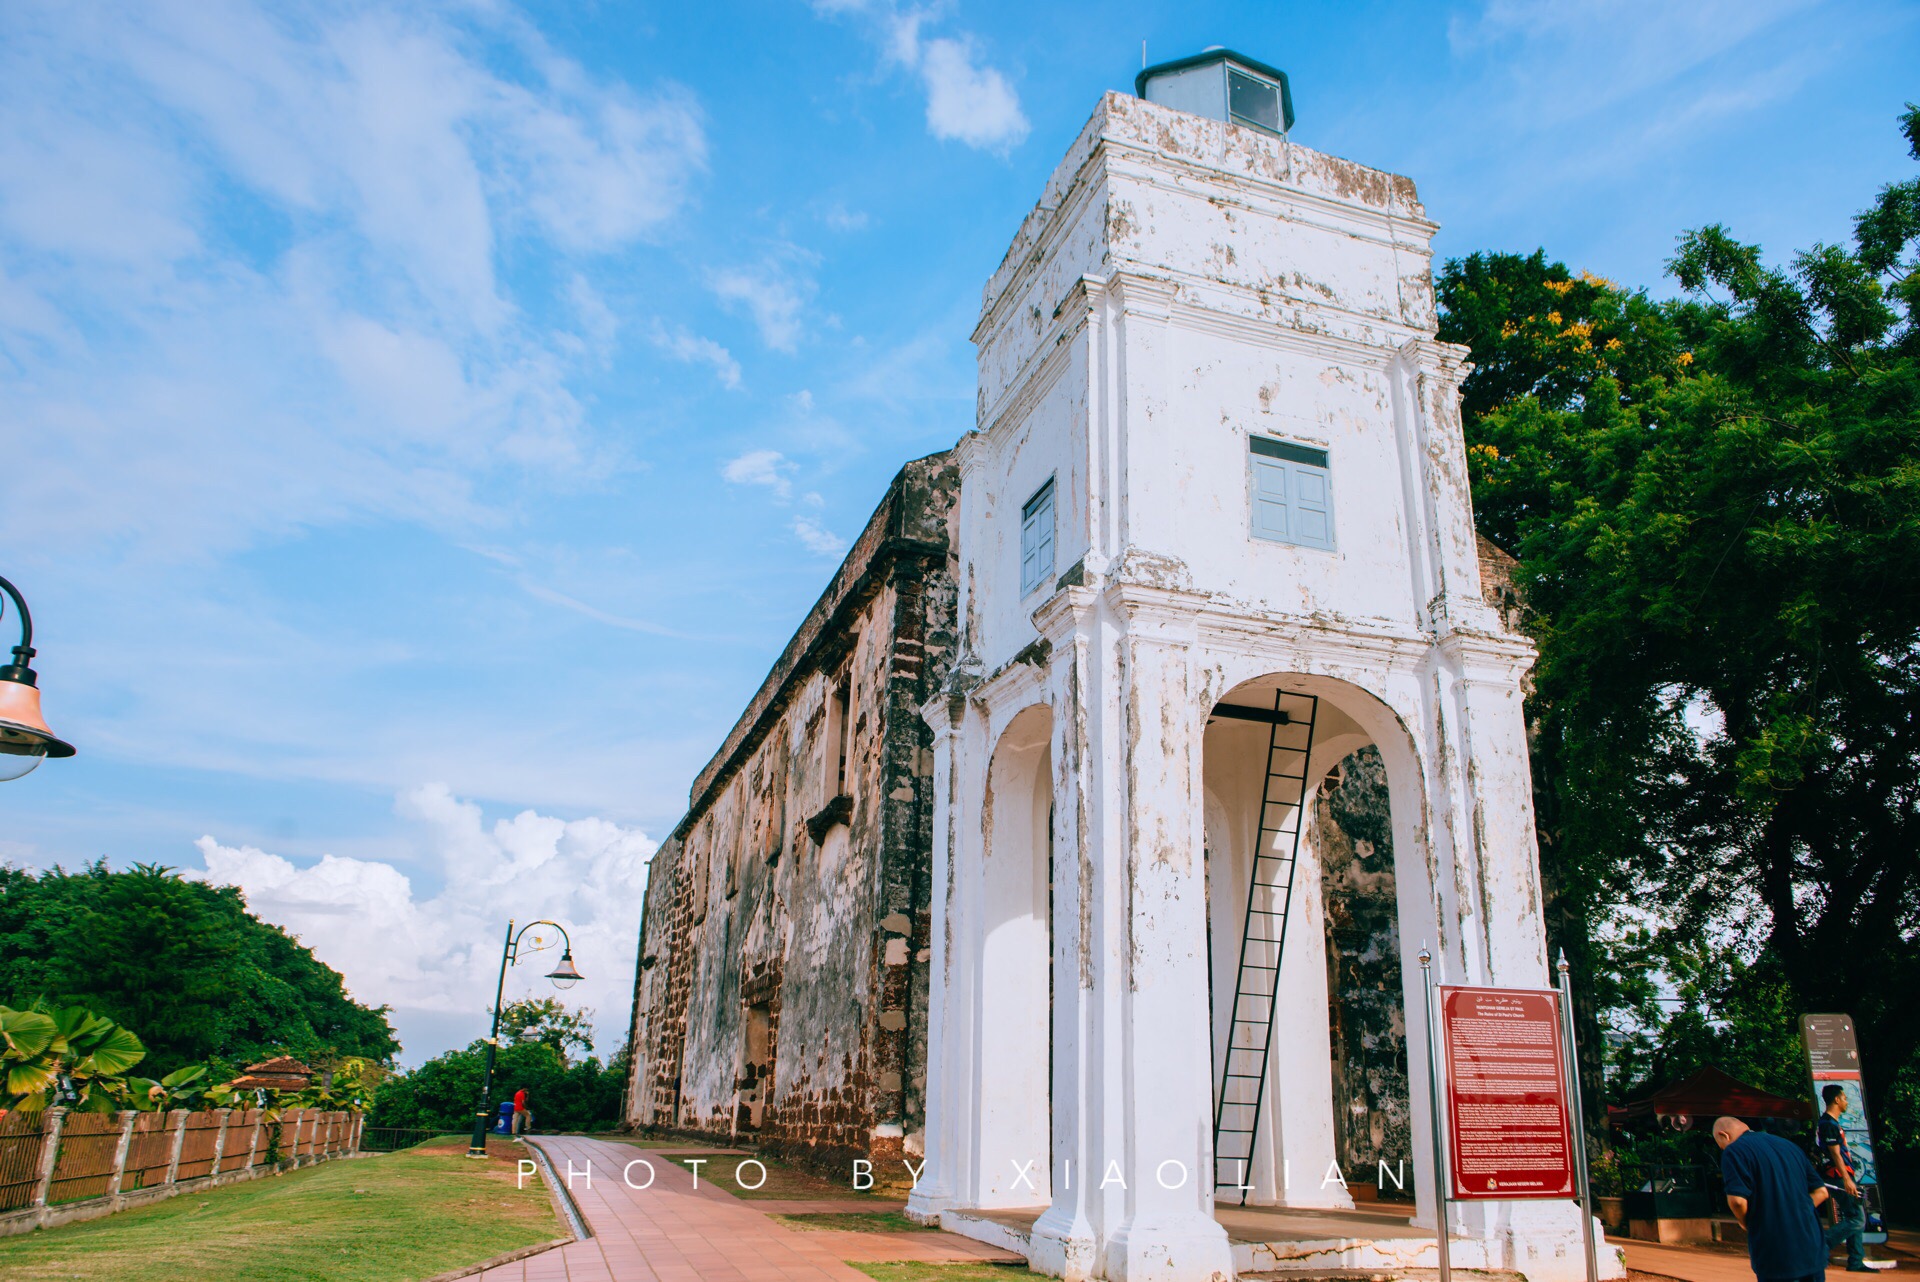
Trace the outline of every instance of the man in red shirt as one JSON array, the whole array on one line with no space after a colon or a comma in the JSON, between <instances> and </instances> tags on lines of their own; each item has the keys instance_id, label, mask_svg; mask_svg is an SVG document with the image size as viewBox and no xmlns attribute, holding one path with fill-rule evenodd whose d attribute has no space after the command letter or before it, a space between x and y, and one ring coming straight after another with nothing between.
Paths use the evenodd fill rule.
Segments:
<instances>
[{"instance_id":1,"label":"man in red shirt","mask_svg":"<svg viewBox=\"0 0 1920 1282\"><path fill-rule=\"evenodd\" d=\"M513 1102L512 1133L517 1136L524 1133L529 1123L530 1117L527 1106L528 1094L524 1087L514 1093Z\"/></svg>"}]
</instances>

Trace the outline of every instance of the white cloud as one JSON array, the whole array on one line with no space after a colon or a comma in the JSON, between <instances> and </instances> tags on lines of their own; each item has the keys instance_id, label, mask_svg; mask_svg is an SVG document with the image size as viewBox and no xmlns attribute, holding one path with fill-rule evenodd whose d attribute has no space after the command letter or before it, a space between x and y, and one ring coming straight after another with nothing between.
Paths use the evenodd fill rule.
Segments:
<instances>
[{"instance_id":1,"label":"white cloud","mask_svg":"<svg viewBox=\"0 0 1920 1282\"><path fill-rule=\"evenodd\" d=\"M1447 31L1459 87L1433 102L1421 153L1424 191L1472 190L1480 234L1508 244L1539 235L1540 222L1558 210L1603 201L1625 181L1661 181L1675 169L1690 170L1720 149L1715 134L1772 102L1784 101L1837 56L1845 41L1797 38L1794 33L1823 23L1811 0L1702 0L1681 6L1654 0L1604 0L1578 5L1545 0L1489 0L1450 19ZM1613 235L1641 240L1641 252L1663 257L1675 228L1698 216L1684 211L1654 233L1623 217Z\"/></svg>"},{"instance_id":2,"label":"white cloud","mask_svg":"<svg viewBox=\"0 0 1920 1282\"><path fill-rule=\"evenodd\" d=\"M957 140L971 147L1004 151L1024 140L1031 129L1011 86L998 70L977 65L971 40L939 39L926 41L921 51L920 72L928 94L926 114L929 130L936 138Z\"/></svg>"},{"instance_id":3,"label":"white cloud","mask_svg":"<svg viewBox=\"0 0 1920 1282\"><path fill-rule=\"evenodd\" d=\"M802 544L817 555L831 555L842 551L846 545L845 540L828 530L811 516L802 515L795 518L791 528Z\"/></svg>"},{"instance_id":4,"label":"white cloud","mask_svg":"<svg viewBox=\"0 0 1920 1282\"><path fill-rule=\"evenodd\" d=\"M832 230L845 233L856 232L866 229L870 221L869 215L863 211L853 211L846 208L844 204L837 202L829 206L820 216L825 225Z\"/></svg>"},{"instance_id":5,"label":"white cloud","mask_svg":"<svg viewBox=\"0 0 1920 1282\"><path fill-rule=\"evenodd\" d=\"M586 277L576 271L569 282L567 299L573 309L589 348L607 358L615 344L619 328L619 319Z\"/></svg>"},{"instance_id":6,"label":"white cloud","mask_svg":"<svg viewBox=\"0 0 1920 1282\"><path fill-rule=\"evenodd\" d=\"M518 88L503 97L522 150L517 158L527 183L528 206L562 245L583 250L610 250L646 234L679 210L692 177L705 166L706 148L698 111L686 93L671 89L649 102L616 90L606 94L588 113L554 109Z\"/></svg>"},{"instance_id":7,"label":"white cloud","mask_svg":"<svg viewBox=\"0 0 1920 1282\"><path fill-rule=\"evenodd\" d=\"M568 821L529 810L487 825L478 806L456 798L444 784L428 784L400 794L395 810L420 827L422 855L442 873L444 887L436 896L419 897L412 879L392 863L328 855L303 866L254 846L226 846L210 834L198 840L208 883L240 887L254 913L289 930L344 976L356 1001L393 1005L409 1064L448 1048L408 1037L409 1027L446 1028L446 1016L471 1016L469 1033L453 1044L481 1036L499 966L501 935L509 915L523 922L548 917L566 925L583 982L562 1000L597 1010L597 1053L611 1055L623 1039L636 957L638 926L649 861L658 844L640 830L596 818ZM524 957L509 974L506 999L552 990L540 977L559 958L558 948Z\"/></svg>"},{"instance_id":8,"label":"white cloud","mask_svg":"<svg viewBox=\"0 0 1920 1282\"><path fill-rule=\"evenodd\" d=\"M573 383L588 363L603 366L616 322L571 257L621 248L651 234L680 210L706 159L698 108L672 85L647 93L599 81L501 12L467 8L453 14L322 13L298 22L236 0L110 7L23 3L0 8L0 114L0 358L19 374L0 416L16 465L0 471L0 541L184 561L244 548L317 524L382 517L468 531L497 519L479 498L492 475L533 464L549 482L572 484L606 474L617 446L597 444ZM496 266L505 246L554 264L587 340L527 318L533 303L505 285Z\"/></svg>"},{"instance_id":9,"label":"white cloud","mask_svg":"<svg viewBox=\"0 0 1920 1282\"><path fill-rule=\"evenodd\" d=\"M979 149L1006 152L1025 139L1031 129L1010 82L1000 70L981 64L973 35L968 33L924 39L922 30L935 16L929 9L903 8L897 0L814 0L815 13L828 18L850 17L865 27L885 62L917 73L927 94L927 125L933 136Z\"/></svg>"},{"instance_id":10,"label":"white cloud","mask_svg":"<svg viewBox=\"0 0 1920 1282\"><path fill-rule=\"evenodd\" d=\"M791 496L790 474L795 470L795 465L777 450L761 449L747 452L727 462L721 469L724 480L737 484L764 486L772 490L776 497L784 501Z\"/></svg>"},{"instance_id":11,"label":"white cloud","mask_svg":"<svg viewBox=\"0 0 1920 1282\"><path fill-rule=\"evenodd\" d=\"M684 327L677 327L671 332L657 322L651 339L655 346L682 363L702 363L712 367L721 384L730 389L739 388L741 381L741 367L726 347L713 340L689 333Z\"/></svg>"},{"instance_id":12,"label":"white cloud","mask_svg":"<svg viewBox=\"0 0 1920 1282\"><path fill-rule=\"evenodd\" d=\"M1700 110L1696 104L1724 93L1724 78L1693 75L1705 64L1810 6L1814 0L1700 0L1680 6L1657 0L1614 0L1593 4L1567 4L1552 0L1490 0L1477 14L1453 16L1448 25L1449 43L1457 56L1490 55L1505 81L1499 111L1503 137L1544 132L1594 119L1596 110L1619 107L1607 128L1628 130L1648 108L1661 117L1673 110ZM1678 91L1678 105L1659 93L1669 89Z\"/></svg>"},{"instance_id":13,"label":"white cloud","mask_svg":"<svg viewBox=\"0 0 1920 1282\"><path fill-rule=\"evenodd\" d=\"M616 615L523 576L517 580L521 588L534 598L560 607L615 628L646 634L671 637L684 637L686 634L646 620Z\"/></svg>"},{"instance_id":14,"label":"white cloud","mask_svg":"<svg viewBox=\"0 0 1920 1282\"><path fill-rule=\"evenodd\" d=\"M803 335L802 314L816 287L812 279L789 265L770 258L754 266L723 269L713 273L709 279L710 289L724 302L746 310L767 346L775 350L790 353L795 352Z\"/></svg>"}]
</instances>

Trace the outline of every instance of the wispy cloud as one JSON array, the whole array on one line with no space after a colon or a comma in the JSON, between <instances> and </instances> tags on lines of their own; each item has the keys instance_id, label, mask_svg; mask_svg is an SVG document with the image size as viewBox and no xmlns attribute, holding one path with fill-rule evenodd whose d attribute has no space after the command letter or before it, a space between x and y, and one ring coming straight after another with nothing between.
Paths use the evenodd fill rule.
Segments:
<instances>
[{"instance_id":1,"label":"wispy cloud","mask_svg":"<svg viewBox=\"0 0 1920 1282\"><path fill-rule=\"evenodd\" d=\"M742 373L739 363L724 346L713 340L690 333L684 326L677 326L671 331L656 321L652 337L655 346L680 362L705 364L712 368L722 385L734 390L741 385Z\"/></svg>"},{"instance_id":2,"label":"wispy cloud","mask_svg":"<svg viewBox=\"0 0 1920 1282\"><path fill-rule=\"evenodd\" d=\"M521 577L516 581L527 594L541 601L558 606L600 623L624 630L666 637L685 637L689 635L649 621L612 614L536 581Z\"/></svg>"},{"instance_id":3,"label":"wispy cloud","mask_svg":"<svg viewBox=\"0 0 1920 1282\"><path fill-rule=\"evenodd\" d=\"M896 0L815 0L814 10L823 16L853 18L877 45L884 61L917 75L927 98L926 115L928 131L938 139L957 141L970 147L1004 153L1026 139L1031 128L1007 75L982 61L977 39L969 32L927 38L922 31L934 18L929 10L903 6Z\"/></svg>"},{"instance_id":4,"label":"wispy cloud","mask_svg":"<svg viewBox=\"0 0 1920 1282\"><path fill-rule=\"evenodd\" d=\"M797 538L809 551L822 556L837 554L847 546L845 540L828 530L817 520L810 516L802 515L795 518L791 527Z\"/></svg>"},{"instance_id":5,"label":"wispy cloud","mask_svg":"<svg viewBox=\"0 0 1920 1282\"><path fill-rule=\"evenodd\" d=\"M295 22L234 0L100 9L21 3L0 16L0 268L0 359L27 372L0 413L17 464L0 472L0 540L47 539L176 559L216 554L317 523L377 515L469 529L490 519L477 495L495 468L531 466L566 477L603 473L609 463L570 384L617 324L587 280L591 256L648 238L682 208L707 156L699 110L682 90L604 84L512 21L489 31L486 44L432 14L346 13ZM504 286L496 263L505 245L556 261L588 344L527 320L527 302Z\"/></svg>"},{"instance_id":6,"label":"wispy cloud","mask_svg":"<svg viewBox=\"0 0 1920 1282\"><path fill-rule=\"evenodd\" d=\"M802 268L803 255L792 249L785 253L764 258L756 264L719 269L711 274L708 281L714 294L731 307L745 311L753 321L763 341L770 349L793 354L804 336L803 313L816 288L814 280Z\"/></svg>"},{"instance_id":7,"label":"wispy cloud","mask_svg":"<svg viewBox=\"0 0 1920 1282\"><path fill-rule=\"evenodd\" d=\"M838 232L847 233L865 230L870 222L869 215L864 211L849 210L843 203L835 202L827 207L821 214L821 221L830 229Z\"/></svg>"},{"instance_id":8,"label":"wispy cloud","mask_svg":"<svg viewBox=\"0 0 1920 1282\"><path fill-rule=\"evenodd\" d=\"M927 121L930 132L937 138L956 140L975 148L1005 151L1027 138L1030 128L1013 89L1001 71L979 64L972 39L928 39L919 50L918 67L927 92Z\"/></svg>"},{"instance_id":9,"label":"wispy cloud","mask_svg":"<svg viewBox=\"0 0 1920 1282\"><path fill-rule=\"evenodd\" d=\"M790 497L792 489L790 477L796 466L779 451L769 449L757 449L741 454L724 464L721 471L723 479L735 484L767 487L782 502Z\"/></svg>"},{"instance_id":10,"label":"wispy cloud","mask_svg":"<svg viewBox=\"0 0 1920 1282\"><path fill-rule=\"evenodd\" d=\"M1676 173L1723 165L1722 136L1772 103L1788 101L1808 79L1831 72L1861 38L1859 27L1887 26L1899 6L1859 5L1842 24L1834 8L1809 0L1701 0L1683 5L1654 0L1606 0L1571 4L1548 0L1488 0L1455 13L1448 21L1449 91L1436 96L1419 151L1423 190L1472 194L1478 224L1514 238L1512 247L1534 243L1538 228L1567 209L1616 204L1627 186L1668 183ZM1621 217L1611 238L1639 240L1638 254L1669 247L1678 222L1649 236L1640 218ZM1703 210L1697 206L1670 216L1691 220ZM1404 112L1407 103L1395 100L1382 109Z\"/></svg>"},{"instance_id":11,"label":"wispy cloud","mask_svg":"<svg viewBox=\"0 0 1920 1282\"><path fill-rule=\"evenodd\" d=\"M1456 14L1448 24L1449 44L1457 57L1490 57L1506 83L1497 108L1507 136L1541 133L1570 122L1590 120L1607 108L1636 104L1663 116L1673 108L1696 110L1695 101L1724 95L1723 78L1696 78L1690 73L1812 6L1815 0L1700 0L1680 6L1656 0L1611 0L1597 4L1565 4L1550 0L1492 0L1475 13ZM1637 111L1611 115L1609 128L1630 124Z\"/></svg>"}]
</instances>

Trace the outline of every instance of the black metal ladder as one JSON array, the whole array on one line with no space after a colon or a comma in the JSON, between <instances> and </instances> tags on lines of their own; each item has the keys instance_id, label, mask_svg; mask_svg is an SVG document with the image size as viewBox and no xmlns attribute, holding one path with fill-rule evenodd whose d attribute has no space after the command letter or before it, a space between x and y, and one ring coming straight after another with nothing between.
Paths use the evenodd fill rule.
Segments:
<instances>
[{"instance_id":1,"label":"black metal ladder","mask_svg":"<svg viewBox=\"0 0 1920 1282\"><path fill-rule=\"evenodd\" d=\"M1217 1103L1214 1137L1215 1188L1237 1188L1244 1206L1267 1074L1275 1004L1303 825L1308 763L1317 712L1316 697L1276 691L1272 710L1221 704L1212 715L1265 722L1270 726L1258 837L1254 851L1228 1040Z\"/></svg>"}]
</instances>

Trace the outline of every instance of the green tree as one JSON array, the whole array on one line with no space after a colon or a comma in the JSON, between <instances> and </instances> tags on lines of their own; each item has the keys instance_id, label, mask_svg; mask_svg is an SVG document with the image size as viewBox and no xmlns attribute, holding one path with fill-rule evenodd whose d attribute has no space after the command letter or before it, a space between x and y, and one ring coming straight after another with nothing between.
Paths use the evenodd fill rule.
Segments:
<instances>
[{"instance_id":1,"label":"green tree","mask_svg":"<svg viewBox=\"0 0 1920 1282\"><path fill-rule=\"evenodd\" d=\"M1532 257L1482 255L1447 266L1439 285L1447 338L1468 343L1487 376L1469 387L1469 455L1480 519L1517 554L1541 656L1531 703L1544 870L1569 949L1614 978L1609 1004L1641 1008L1663 1036L1636 1064L1651 1075L1683 1053L1726 1056L1757 1035L1748 1070L1776 1087L1793 1059L1796 1011L1849 1010L1858 1020L1869 1095L1883 1115L1903 1107L1920 1042L1920 595L1911 584L1920 553L1920 304L1920 180L1884 188L1846 246L1816 245L1779 270L1717 226L1687 234L1670 267L1688 297L1660 303ZM1715 1017L1650 1015L1649 966L1688 986ZM1920 159L1920 112L1910 108L1902 126ZM1584 925L1609 918L1617 930L1602 946Z\"/></svg>"},{"instance_id":2,"label":"green tree","mask_svg":"<svg viewBox=\"0 0 1920 1282\"><path fill-rule=\"evenodd\" d=\"M501 1012L501 1030L511 1043L538 1042L554 1047L564 1065L573 1055L590 1053L593 1048L592 1009L572 1010L553 997L528 998L507 1004Z\"/></svg>"},{"instance_id":3,"label":"green tree","mask_svg":"<svg viewBox=\"0 0 1920 1282\"><path fill-rule=\"evenodd\" d=\"M22 1008L41 1000L55 1006L79 1005L138 1032L148 1054L144 1070L161 1076L189 1064L208 1063L222 1079L248 1062L285 1052L309 1060L347 1054L387 1062L399 1048L383 1008L370 1008L351 1000L340 975L279 928L253 917L238 890L184 879L168 868L144 865L116 873L100 862L74 873L58 869L40 873L0 866L0 1002Z\"/></svg>"},{"instance_id":4,"label":"green tree","mask_svg":"<svg viewBox=\"0 0 1920 1282\"><path fill-rule=\"evenodd\" d=\"M555 1047L543 1041L531 1040L502 1046L497 1055L490 1112L520 1089L527 1090L537 1129L544 1131L586 1131L611 1129L618 1121L627 1062L624 1051L605 1065L591 1056L566 1064ZM484 1069L485 1041L475 1041L465 1048L446 1053L382 1082L375 1096L368 1123L377 1127L435 1128L457 1132L470 1128Z\"/></svg>"}]
</instances>

